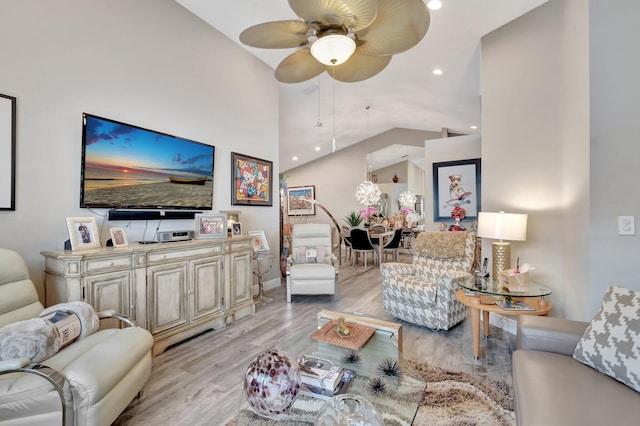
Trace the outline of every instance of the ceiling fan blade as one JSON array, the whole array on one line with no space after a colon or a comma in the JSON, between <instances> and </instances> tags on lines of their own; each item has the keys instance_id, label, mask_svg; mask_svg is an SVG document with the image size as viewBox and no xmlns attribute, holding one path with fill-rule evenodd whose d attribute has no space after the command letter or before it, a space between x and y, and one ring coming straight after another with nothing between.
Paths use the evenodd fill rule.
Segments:
<instances>
[{"instance_id":1,"label":"ceiling fan blade","mask_svg":"<svg viewBox=\"0 0 640 426\"><path fill-rule=\"evenodd\" d=\"M335 76L334 71L331 67L327 67L327 72L337 80L344 82L356 82L365 80L374 76L380 72L390 63L392 56L373 56L365 55L357 51L344 63L335 67Z\"/></svg>"},{"instance_id":2,"label":"ceiling fan blade","mask_svg":"<svg viewBox=\"0 0 640 426\"><path fill-rule=\"evenodd\" d=\"M239 36L241 42L246 45L261 48L293 48L303 46L308 43L307 37L308 25L302 21L296 20L287 20L285 21L276 21L259 24L245 29Z\"/></svg>"},{"instance_id":3,"label":"ceiling fan blade","mask_svg":"<svg viewBox=\"0 0 640 426\"><path fill-rule=\"evenodd\" d=\"M318 75L325 70L325 66L317 61L311 54L309 47L295 52L284 59L278 66L275 71L275 76L278 81L285 83L297 83L305 81Z\"/></svg>"},{"instance_id":4,"label":"ceiling fan blade","mask_svg":"<svg viewBox=\"0 0 640 426\"><path fill-rule=\"evenodd\" d=\"M297 15L307 22L317 22L324 26L345 26L356 31L366 28L376 19L377 3L375 0L289 0L289 5Z\"/></svg>"},{"instance_id":5,"label":"ceiling fan blade","mask_svg":"<svg viewBox=\"0 0 640 426\"><path fill-rule=\"evenodd\" d=\"M405 51L416 45L426 35L430 22L430 16L429 11L422 0L378 0L378 15L372 25L357 35L362 44L358 49L365 55L391 55Z\"/></svg>"}]
</instances>

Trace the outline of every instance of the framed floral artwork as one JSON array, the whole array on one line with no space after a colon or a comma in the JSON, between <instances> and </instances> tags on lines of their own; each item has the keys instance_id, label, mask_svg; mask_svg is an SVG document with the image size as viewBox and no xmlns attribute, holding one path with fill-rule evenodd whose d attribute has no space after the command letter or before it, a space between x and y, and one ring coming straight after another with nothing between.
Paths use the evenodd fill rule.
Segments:
<instances>
[{"instance_id":1,"label":"framed floral artwork","mask_svg":"<svg viewBox=\"0 0 640 426\"><path fill-rule=\"evenodd\" d=\"M231 163L232 176L231 183L232 205L269 206L273 205L272 189L273 183L273 162L232 152L231 157L232 165Z\"/></svg>"}]
</instances>

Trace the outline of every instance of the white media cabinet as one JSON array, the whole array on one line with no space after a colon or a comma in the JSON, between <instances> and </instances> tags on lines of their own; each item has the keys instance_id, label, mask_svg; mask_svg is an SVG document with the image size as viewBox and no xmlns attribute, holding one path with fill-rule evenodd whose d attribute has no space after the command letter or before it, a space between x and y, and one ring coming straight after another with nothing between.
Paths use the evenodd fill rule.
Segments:
<instances>
[{"instance_id":1,"label":"white media cabinet","mask_svg":"<svg viewBox=\"0 0 640 426\"><path fill-rule=\"evenodd\" d=\"M132 243L126 248L109 247L83 251L46 251L40 252L45 258L45 286L47 306L68 301L80 300L91 304L97 311L112 309L130 317L140 326L150 331L154 337L153 355L157 355L171 345L209 329L219 329L255 312L252 290L252 265L251 236L233 238L209 239L151 244Z\"/></svg>"}]
</instances>

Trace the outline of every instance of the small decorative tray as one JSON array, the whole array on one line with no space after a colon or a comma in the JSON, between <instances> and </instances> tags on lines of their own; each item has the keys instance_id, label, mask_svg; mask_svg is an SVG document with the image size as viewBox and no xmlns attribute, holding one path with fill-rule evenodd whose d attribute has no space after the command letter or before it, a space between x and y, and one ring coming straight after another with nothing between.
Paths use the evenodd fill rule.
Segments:
<instances>
[{"instance_id":1,"label":"small decorative tray","mask_svg":"<svg viewBox=\"0 0 640 426\"><path fill-rule=\"evenodd\" d=\"M366 343L375 332L375 328L348 322L346 324L350 331L351 332L349 336L342 337L335 331L338 324L338 320L331 320L313 333L310 337L312 339L351 349L358 349Z\"/></svg>"}]
</instances>

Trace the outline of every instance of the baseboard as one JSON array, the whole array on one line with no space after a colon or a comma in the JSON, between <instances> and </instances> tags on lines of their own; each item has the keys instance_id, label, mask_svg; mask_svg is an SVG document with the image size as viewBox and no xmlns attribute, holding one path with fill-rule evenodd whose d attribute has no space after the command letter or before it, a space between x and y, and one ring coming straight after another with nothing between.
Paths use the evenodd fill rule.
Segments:
<instances>
[{"instance_id":1,"label":"baseboard","mask_svg":"<svg viewBox=\"0 0 640 426\"><path fill-rule=\"evenodd\" d=\"M494 326L510 333L516 336L517 330L517 322L515 319L511 318L498 314L491 313L490 316L489 323Z\"/></svg>"},{"instance_id":2,"label":"baseboard","mask_svg":"<svg viewBox=\"0 0 640 426\"><path fill-rule=\"evenodd\" d=\"M277 288L281 286L281 280L278 278L264 282L263 285L263 289L265 290L269 290L275 288ZM255 295L259 294L259 287L257 283L253 287L253 294Z\"/></svg>"}]
</instances>

